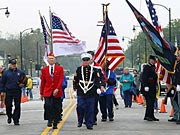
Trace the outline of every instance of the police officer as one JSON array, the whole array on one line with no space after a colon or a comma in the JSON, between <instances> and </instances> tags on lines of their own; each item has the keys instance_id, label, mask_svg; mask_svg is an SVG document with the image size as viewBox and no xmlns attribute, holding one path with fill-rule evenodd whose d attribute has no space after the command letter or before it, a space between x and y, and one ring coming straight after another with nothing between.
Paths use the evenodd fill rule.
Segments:
<instances>
[{"instance_id":1,"label":"police officer","mask_svg":"<svg viewBox=\"0 0 180 135\"><path fill-rule=\"evenodd\" d=\"M180 49L178 49L177 59L177 63L175 71L175 75L173 76L175 76L174 85L176 86L177 96L175 100L177 100L176 104L177 102L176 106L177 105L175 109L174 110L177 114L174 115L178 115L177 118L176 124L180 124Z\"/></svg>"},{"instance_id":2,"label":"police officer","mask_svg":"<svg viewBox=\"0 0 180 135\"><path fill-rule=\"evenodd\" d=\"M154 113L154 104L156 96L157 77L157 75L155 71L155 69L156 57L154 55L150 55L149 58L149 63L146 65L145 66L143 70L142 77L142 88L143 94L145 97L147 106L146 109L144 120L151 121L159 121L159 119L155 118Z\"/></svg>"},{"instance_id":3,"label":"police officer","mask_svg":"<svg viewBox=\"0 0 180 135\"><path fill-rule=\"evenodd\" d=\"M90 59L92 59L92 55L91 55L88 53L84 53L80 56L83 61L82 65L79 67L77 69L74 75L73 86L74 91L78 92L77 93L77 106L76 111L77 109L78 123L77 127L81 127L83 122L83 118L85 117L85 122L87 129L93 130L94 110L94 95L96 94L97 90L97 88L100 88L101 86L100 76L98 70L92 66L90 66Z\"/></svg>"},{"instance_id":4,"label":"police officer","mask_svg":"<svg viewBox=\"0 0 180 135\"><path fill-rule=\"evenodd\" d=\"M5 101L6 107L6 113L8 117L7 121L9 125L12 121L13 118L14 124L15 125L19 125L19 121L21 112L21 105L20 107L21 99L21 88L25 86L27 81L27 79L24 72L16 67L16 61L17 60L13 59L9 61L9 69L8 69L4 72L2 77L3 91L7 92L6 93ZM14 104L15 108L12 114L12 103L14 100Z\"/></svg>"}]
</instances>

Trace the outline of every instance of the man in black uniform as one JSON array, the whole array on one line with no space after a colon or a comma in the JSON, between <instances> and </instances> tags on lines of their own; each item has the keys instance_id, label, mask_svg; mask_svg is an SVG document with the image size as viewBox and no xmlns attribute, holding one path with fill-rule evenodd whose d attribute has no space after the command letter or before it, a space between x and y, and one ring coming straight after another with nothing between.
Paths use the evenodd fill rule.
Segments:
<instances>
[{"instance_id":1,"label":"man in black uniform","mask_svg":"<svg viewBox=\"0 0 180 135\"><path fill-rule=\"evenodd\" d=\"M177 59L177 63L175 71L175 73L174 78L175 76L174 84L176 87L177 92L176 95L177 93L176 99L177 97L177 103L179 107L178 110L179 108L178 113L178 118L176 122L176 124L180 124L180 50L178 50Z\"/></svg>"},{"instance_id":2,"label":"man in black uniform","mask_svg":"<svg viewBox=\"0 0 180 135\"><path fill-rule=\"evenodd\" d=\"M84 53L80 56L83 61L82 65L79 67L77 69L74 75L73 86L74 91L77 91L77 108L78 123L78 127L81 127L83 122L83 118L85 118L85 122L87 129L93 129L94 113L94 102L95 98L94 97L96 94L98 87L100 90L101 86L101 81L100 77L99 72L97 69L92 66L90 66L90 59L92 59L92 56L88 53Z\"/></svg>"},{"instance_id":3,"label":"man in black uniform","mask_svg":"<svg viewBox=\"0 0 180 135\"><path fill-rule=\"evenodd\" d=\"M10 124L13 118L14 124L15 125L19 125L19 121L21 112L21 105L20 107L21 101L21 88L25 86L27 82L27 79L24 72L22 70L18 69L17 70L16 61L17 60L13 59L9 61L9 69L4 72L2 78L3 91L7 92L6 93L5 101L6 107L6 113L8 117L8 121L7 119L8 124ZM14 100L14 104L15 108L13 114L12 111L12 103Z\"/></svg>"},{"instance_id":4,"label":"man in black uniform","mask_svg":"<svg viewBox=\"0 0 180 135\"><path fill-rule=\"evenodd\" d=\"M156 96L157 77L157 75L155 71L155 69L156 57L154 55L150 55L149 58L149 63L146 65L145 66L143 70L142 77L142 88L143 94L145 97L147 106L146 109L144 120L151 121L159 121L159 119L155 118L154 113L154 104Z\"/></svg>"}]
</instances>

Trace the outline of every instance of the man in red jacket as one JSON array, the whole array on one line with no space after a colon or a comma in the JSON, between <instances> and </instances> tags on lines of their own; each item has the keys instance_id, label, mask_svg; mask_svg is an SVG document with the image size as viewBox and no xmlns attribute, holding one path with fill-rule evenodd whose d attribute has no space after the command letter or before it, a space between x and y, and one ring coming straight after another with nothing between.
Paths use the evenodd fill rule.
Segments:
<instances>
[{"instance_id":1,"label":"man in red jacket","mask_svg":"<svg viewBox=\"0 0 180 135\"><path fill-rule=\"evenodd\" d=\"M61 110L60 110L62 105L61 101L62 91L62 85L64 77L64 72L63 67L55 64L56 61L53 53L49 53L48 58L48 60L49 66L44 67L41 71L41 83L40 90L41 100L43 100L43 98L45 102L44 107L44 119L47 120L48 120L47 126L50 127L51 127L53 123L53 129L57 129L57 124L59 121L59 114Z\"/></svg>"}]
</instances>

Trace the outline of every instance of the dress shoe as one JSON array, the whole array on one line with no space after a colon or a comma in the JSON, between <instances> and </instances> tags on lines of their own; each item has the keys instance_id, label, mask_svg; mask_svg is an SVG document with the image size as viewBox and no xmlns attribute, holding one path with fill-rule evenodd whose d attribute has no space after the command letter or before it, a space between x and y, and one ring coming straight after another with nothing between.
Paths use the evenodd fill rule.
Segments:
<instances>
[{"instance_id":1,"label":"dress shoe","mask_svg":"<svg viewBox=\"0 0 180 135\"><path fill-rule=\"evenodd\" d=\"M58 129L57 126L58 125L53 125L53 129Z\"/></svg>"},{"instance_id":2,"label":"dress shoe","mask_svg":"<svg viewBox=\"0 0 180 135\"><path fill-rule=\"evenodd\" d=\"M93 127L87 127L87 129L92 130L93 130Z\"/></svg>"},{"instance_id":3,"label":"dress shoe","mask_svg":"<svg viewBox=\"0 0 180 135\"><path fill-rule=\"evenodd\" d=\"M105 122L107 121L107 119L103 119L100 121Z\"/></svg>"},{"instance_id":4,"label":"dress shoe","mask_svg":"<svg viewBox=\"0 0 180 135\"><path fill-rule=\"evenodd\" d=\"M154 117L154 118L151 119L154 121L159 121L159 119L158 119Z\"/></svg>"},{"instance_id":5,"label":"dress shoe","mask_svg":"<svg viewBox=\"0 0 180 135\"><path fill-rule=\"evenodd\" d=\"M77 127L82 127L82 124L80 123L78 123Z\"/></svg>"},{"instance_id":6,"label":"dress shoe","mask_svg":"<svg viewBox=\"0 0 180 135\"><path fill-rule=\"evenodd\" d=\"M173 118L172 119L168 119L169 122L176 122L177 120Z\"/></svg>"},{"instance_id":7,"label":"dress shoe","mask_svg":"<svg viewBox=\"0 0 180 135\"><path fill-rule=\"evenodd\" d=\"M16 125L16 126L20 125L19 122L15 122L14 125Z\"/></svg>"},{"instance_id":8,"label":"dress shoe","mask_svg":"<svg viewBox=\"0 0 180 135\"><path fill-rule=\"evenodd\" d=\"M47 126L50 127L52 127L52 121L50 121L48 120Z\"/></svg>"},{"instance_id":9,"label":"dress shoe","mask_svg":"<svg viewBox=\"0 0 180 135\"><path fill-rule=\"evenodd\" d=\"M176 123L177 124L179 125L180 124L180 120L177 120Z\"/></svg>"},{"instance_id":10,"label":"dress shoe","mask_svg":"<svg viewBox=\"0 0 180 135\"><path fill-rule=\"evenodd\" d=\"M11 118L8 118L7 121L8 125L9 124L12 122Z\"/></svg>"},{"instance_id":11,"label":"dress shoe","mask_svg":"<svg viewBox=\"0 0 180 135\"><path fill-rule=\"evenodd\" d=\"M93 125L97 125L97 121L96 120L93 124Z\"/></svg>"},{"instance_id":12,"label":"dress shoe","mask_svg":"<svg viewBox=\"0 0 180 135\"><path fill-rule=\"evenodd\" d=\"M113 118L109 118L109 121L114 121L114 119Z\"/></svg>"},{"instance_id":13,"label":"dress shoe","mask_svg":"<svg viewBox=\"0 0 180 135\"><path fill-rule=\"evenodd\" d=\"M144 120L151 121L153 121L153 119L149 117L145 117Z\"/></svg>"}]
</instances>

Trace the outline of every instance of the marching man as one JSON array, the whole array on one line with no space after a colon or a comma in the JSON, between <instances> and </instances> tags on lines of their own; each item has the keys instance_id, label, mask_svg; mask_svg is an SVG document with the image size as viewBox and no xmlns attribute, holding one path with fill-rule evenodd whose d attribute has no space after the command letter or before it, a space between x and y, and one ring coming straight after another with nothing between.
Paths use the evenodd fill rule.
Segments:
<instances>
[{"instance_id":1,"label":"marching man","mask_svg":"<svg viewBox=\"0 0 180 135\"><path fill-rule=\"evenodd\" d=\"M94 96L95 96L97 91L101 91L100 90L102 84L98 70L92 66L90 66L90 60L92 59L92 55L88 53L83 53L81 56L82 62L83 60L82 66L78 67L74 75L73 86L74 91L78 92L77 93L77 107L78 125L76 126L81 127L83 122L83 118L85 118L86 127L91 130L93 129L94 113Z\"/></svg>"}]
</instances>

